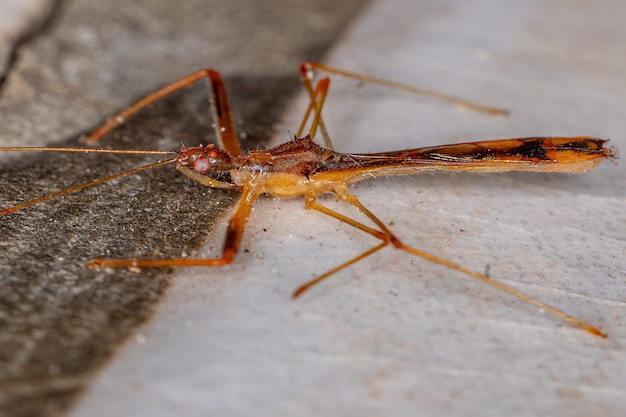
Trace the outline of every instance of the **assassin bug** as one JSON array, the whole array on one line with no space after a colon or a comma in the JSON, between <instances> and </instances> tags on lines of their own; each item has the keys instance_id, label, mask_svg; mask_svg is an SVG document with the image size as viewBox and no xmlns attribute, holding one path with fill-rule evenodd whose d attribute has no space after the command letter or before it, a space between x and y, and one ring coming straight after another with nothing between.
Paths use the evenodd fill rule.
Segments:
<instances>
[{"instance_id":1,"label":"assassin bug","mask_svg":"<svg viewBox=\"0 0 626 417\"><path fill-rule=\"evenodd\" d=\"M347 154L335 152L321 115L330 80L327 76L322 78L313 87L313 71L317 70L432 96L490 114L506 114L506 111L430 91L312 63L301 64L301 79L311 99L295 139L270 149L242 152L237 137L224 84L219 73L211 69L197 71L147 96L109 120L105 124L83 139L84 143L95 144L106 133L143 108L171 93L202 79L208 80L216 132L220 147L213 146L182 147L180 151L95 149L91 148L24 148L18 147L0 148L0 151L22 151L27 150L61 152L177 155L172 158L65 189L0 211L3 216L43 201L122 177L165 165L175 164L177 170L191 179L209 187L238 190L241 196L228 224L222 257L210 259L179 258L175 259L93 259L84 266L91 268L114 267L151 267L220 266L230 264L236 255L253 202L263 193L281 198L304 197L305 208L315 210L346 223L380 240L377 245L299 287L293 294L294 299L319 282L389 245L411 254L460 272L505 291L597 336L607 337L601 330L498 281L447 260L406 245L347 189L350 184L372 177L415 174L433 170L489 172L524 171L549 172L584 172L592 169L613 155L612 149L605 147L606 140L583 136L575 137L539 137L496 140L437 146L415 149L364 154ZM373 223L374 228L317 203L318 195L334 192L338 199L355 207ZM318 128L323 135L325 147L318 146L313 139ZM312 118L308 134L302 137L306 124Z\"/></svg>"}]
</instances>

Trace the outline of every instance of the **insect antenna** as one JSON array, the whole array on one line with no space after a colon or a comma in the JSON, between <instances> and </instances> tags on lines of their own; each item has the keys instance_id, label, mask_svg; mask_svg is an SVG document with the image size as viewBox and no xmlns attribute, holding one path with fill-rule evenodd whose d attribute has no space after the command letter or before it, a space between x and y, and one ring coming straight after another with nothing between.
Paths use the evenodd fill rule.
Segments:
<instances>
[{"instance_id":1,"label":"insect antenna","mask_svg":"<svg viewBox=\"0 0 626 417\"><path fill-rule=\"evenodd\" d=\"M178 158L172 158L147 165L91 181L59 191L31 200L15 206L0 210L0 214L7 215L13 212L39 203L54 198L90 187L126 176L169 164L175 162ZM31 147L6 147L0 149L0 151L33 151L56 152L81 153L96 153L119 154L175 154L178 153L174 151L156 150L129 150L100 148L96 149L78 148Z\"/></svg>"}]
</instances>

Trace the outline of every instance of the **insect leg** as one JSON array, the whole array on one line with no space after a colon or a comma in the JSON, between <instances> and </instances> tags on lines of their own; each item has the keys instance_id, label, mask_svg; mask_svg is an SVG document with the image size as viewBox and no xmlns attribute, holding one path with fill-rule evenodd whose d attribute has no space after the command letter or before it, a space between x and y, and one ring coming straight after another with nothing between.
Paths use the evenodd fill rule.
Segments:
<instances>
[{"instance_id":1,"label":"insect leg","mask_svg":"<svg viewBox=\"0 0 626 417\"><path fill-rule=\"evenodd\" d=\"M497 288L552 314L557 317L573 325L581 328L596 336L607 337L601 330L558 309L542 302L516 289L498 281L447 260L403 244L379 219L360 202L358 198L344 189L336 191L338 198L343 201L354 206L365 215L381 229L378 231L320 205L313 201L307 204L307 208L312 208L338 219L378 238L384 241L380 245L365 252L352 260L305 284L296 290L294 297L299 295L307 289L341 269L354 263L377 251L389 243L406 252L432 262L465 274Z\"/></svg>"},{"instance_id":2,"label":"insect leg","mask_svg":"<svg viewBox=\"0 0 626 417\"><path fill-rule=\"evenodd\" d=\"M302 137L306 124L313 110L313 120L309 129L308 134L313 140L318 126L324 139L325 146L329 149L333 150L334 149L321 115L324 102L328 91L330 80L328 77L322 78L317 82L315 90L313 90L310 80L306 78L306 74L302 74L303 83L309 93L310 97L309 105L304 115L296 135L298 137Z\"/></svg>"},{"instance_id":3,"label":"insect leg","mask_svg":"<svg viewBox=\"0 0 626 417\"><path fill-rule=\"evenodd\" d=\"M208 78L212 112L215 120L215 128L216 134L222 148L232 156L240 155L241 151L235 129L226 90L222 79L219 73L209 68L206 68L195 72L176 81L143 98L115 116L107 120L104 125L94 131L89 135L80 139L85 143L94 144L106 133L117 126L122 124L127 118L152 103L172 93L188 86L203 78Z\"/></svg>"},{"instance_id":4,"label":"insect leg","mask_svg":"<svg viewBox=\"0 0 626 417\"><path fill-rule=\"evenodd\" d=\"M203 259L180 258L162 259L106 259L98 258L92 260L85 265L86 268L121 267L178 267L201 266L221 266L229 264L232 262L238 250L243 234L245 225L249 216L252 204L258 196L258 192L249 186L244 186L241 198L234 212L229 221L221 258Z\"/></svg>"},{"instance_id":5,"label":"insect leg","mask_svg":"<svg viewBox=\"0 0 626 417\"><path fill-rule=\"evenodd\" d=\"M301 63L301 74L307 74L306 78L311 79L313 70L318 70L363 81L403 90L414 93L428 96L486 113L494 115L507 115L509 111L489 106L430 90L419 88L405 84L369 76L360 74L331 67L312 62Z\"/></svg>"},{"instance_id":6,"label":"insect leg","mask_svg":"<svg viewBox=\"0 0 626 417\"><path fill-rule=\"evenodd\" d=\"M363 224L342 214L328 208L316 202L316 197L307 196L305 199L305 208L316 210L322 213L335 218L352 226L357 228L382 240L380 244L366 251L346 262L345 262L297 288L293 293L292 298L296 298L313 286L337 272L361 260L383 248L389 244L389 240L386 234Z\"/></svg>"},{"instance_id":7,"label":"insect leg","mask_svg":"<svg viewBox=\"0 0 626 417\"><path fill-rule=\"evenodd\" d=\"M187 167L178 165L176 169L184 175L197 182L208 187L214 188L229 189L240 189L240 187L230 183L222 181L217 180L199 173Z\"/></svg>"}]
</instances>

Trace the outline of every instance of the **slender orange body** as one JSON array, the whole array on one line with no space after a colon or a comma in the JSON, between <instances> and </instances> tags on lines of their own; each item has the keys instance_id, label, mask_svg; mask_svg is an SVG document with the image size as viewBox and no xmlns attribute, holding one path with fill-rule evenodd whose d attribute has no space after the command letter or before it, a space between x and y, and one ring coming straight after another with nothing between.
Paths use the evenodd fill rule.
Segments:
<instances>
[{"instance_id":1,"label":"slender orange body","mask_svg":"<svg viewBox=\"0 0 626 417\"><path fill-rule=\"evenodd\" d=\"M584 172L592 169L611 156L611 149L603 146L608 141L589 137L547 137L508 139L445 145L399 151L363 154L343 154L319 146L310 137L306 136L266 150L257 150L234 157L212 147L183 149L177 161L178 165L193 168L201 166L200 174L229 174L235 188L254 181L257 191L282 198L321 194L375 176L409 175L433 170L493 172L522 171L549 172Z\"/></svg>"}]
</instances>

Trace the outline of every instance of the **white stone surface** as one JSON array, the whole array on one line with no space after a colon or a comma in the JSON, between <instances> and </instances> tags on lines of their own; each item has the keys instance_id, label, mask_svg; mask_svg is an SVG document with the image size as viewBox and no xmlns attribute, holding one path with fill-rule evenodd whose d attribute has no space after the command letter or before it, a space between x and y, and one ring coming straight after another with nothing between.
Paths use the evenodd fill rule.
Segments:
<instances>
[{"instance_id":1,"label":"white stone surface","mask_svg":"<svg viewBox=\"0 0 626 417\"><path fill-rule=\"evenodd\" d=\"M239 256L233 265L219 269L180 270L152 321L139 330L102 372L70 415L75 416L161 416L252 415L261 416L479 415L483 416L574 415L619 416L626 407L625 300L626 168L608 164L583 175L546 175L523 173L500 175L428 175L371 181L352 188L362 201L407 243L491 276L603 328L611 338L599 339L458 273L388 249L340 273L294 302L289 295L298 285L377 243L361 232L304 208L301 199L283 201L265 197L255 205ZM475 140L542 135L590 135L612 139L613 144L626 150L624 65L626 28L621 20L626 8L620 1L581 2L553 1L502 2L483 0L473 2L396 0L373 2L338 44L327 64L431 88L510 109L510 118L491 117L400 92L334 79L325 116L338 150L360 152L397 149ZM285 124L293 134L303 106L296 106ZM219 254L219 241L206 248L206 256ZM323 202L341 208L332 197Z\"/></svg>"}]
</instances>

